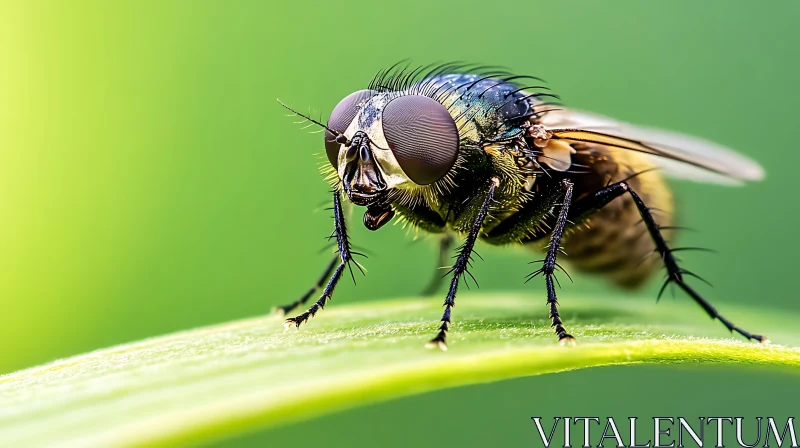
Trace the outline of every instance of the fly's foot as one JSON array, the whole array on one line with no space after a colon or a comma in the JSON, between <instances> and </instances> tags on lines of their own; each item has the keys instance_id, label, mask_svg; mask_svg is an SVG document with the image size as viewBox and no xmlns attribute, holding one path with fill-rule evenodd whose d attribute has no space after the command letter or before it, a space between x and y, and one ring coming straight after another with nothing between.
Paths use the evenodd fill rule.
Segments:
<instances>
[{"instance_id":1,"label":"fly's foot","mask_svg":"<svg viewBox=\"0 0 800 448\"><path fill-rule=\"evenodd\" d=\"M293 327L298 328L309 319L309 315L308 311L298 316L291 318L286 319L283 324L286 329Z\"/></svg>"},{"instance_id":2,"label":"fly's foot","mask_svg":"<svg viewBox=\"0 0 800 448\"><path fill-rule=\"evenodd\" d=\"M444 331L440 331L438 335L427 343L425 346L427 348L437 348L437 347L443 351L447 351L446 336Z\"/></svg>"},{"instance_id":3,"label":"fly's foot","mask_svg":"<svg viewBox=\"0 0 800 448\"><path fill-rule=\"evenodd\" d=\"M315 316L318 311L325 308L324 307L327 301L331 299L331 295L324 295L305 312L293 318L286 319L284 322L284 326L287 328L294 326L298 328L310 318Z\"/></svg>"},{"instance_id":4,"label":"fly's foot","mask_svg":"<svg viewBox=\"0 0 800 448\"><path fill-rule=\"evenodd\" d=\"M564 333L559 336L559 344L563 346L575 346L576 344L576 340L573 336L569 334Z\"/></svg>"},{"instance_id":5,"label":"fly's foot","mask_svg":"<svg viewBox=\"0 0 800 448\"><path fill-rule=\"evenodd\" d=\"M289 318L285 320L284 319L283 325L285 329L288 329L294 326L299 328L299 322L298 324L295 318Z\"/></svg>"},{"instance_id":6,"label":"fly's foot","mask_svg":"<svg viewBox=\"0 0 800 448\"><path fill-rule=\"evenodd\" d=\"M565 328L564 328L556 307L555 306L556 302L550 302L551 310L550 317L552 321L551 327L554 327L555 333L559 338L559 344L563 346L564 345L572 346L576 345L576 339L572 335L568 334Z\"/></svg>"}]
</instances>

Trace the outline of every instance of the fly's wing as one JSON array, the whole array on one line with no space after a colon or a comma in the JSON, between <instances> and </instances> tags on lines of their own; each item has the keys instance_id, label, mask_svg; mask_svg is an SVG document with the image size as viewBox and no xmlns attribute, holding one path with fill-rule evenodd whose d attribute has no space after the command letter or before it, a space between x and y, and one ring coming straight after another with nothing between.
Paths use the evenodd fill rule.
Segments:
<instances>
[{"instance_id":1,"label":"fly's wing","mask_svg":"<svg viewBox=\"0 0 800 448\"><path fill-rule=\"evenodd\" d=\"M573 110L555 110L547 113L541 118L541 124L553 134L552 138L574 142L586 142L621 148L638 152L671 177L727 185L737 185L745 181L755 181L764 178L764 171L758 163L723 146L698 138L674 132L623 123L604 116Z\"/></svg>"}]
</instances>

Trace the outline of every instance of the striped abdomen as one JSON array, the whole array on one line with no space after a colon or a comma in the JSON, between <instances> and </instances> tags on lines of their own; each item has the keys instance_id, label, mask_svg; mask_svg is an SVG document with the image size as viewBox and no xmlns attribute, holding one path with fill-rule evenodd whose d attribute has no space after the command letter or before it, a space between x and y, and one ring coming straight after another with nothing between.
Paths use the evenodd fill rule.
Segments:
<instances>
[{"instance_id":1,"label":"striped abdomen","mask_svg":"<svg viewBox=\"0 0 800 448\"><path fill-rule=\"evenodd\" d=\"M577 223L568 234L563 246L570 264L576 270L601 274L620 286L633 287L640 285L657 268L661 266L661 260L654 252L655 247L630 196L626 194L615 199L581 223ZM582 196L598 190L608 184L621 181L634 174L652 167L640 154L626 150L604 147L585 147L573 157L573 163L589 167L592 173L575 177L574 201L580 200ZM656 171L648 171L626 181L639 195L645 204L653 210L654 217L660 226L671 226L673 222L673 202L671 192L660 174ZM671 231L664 230L664 237L669 239Z\"/></svg>"}]
</instances>

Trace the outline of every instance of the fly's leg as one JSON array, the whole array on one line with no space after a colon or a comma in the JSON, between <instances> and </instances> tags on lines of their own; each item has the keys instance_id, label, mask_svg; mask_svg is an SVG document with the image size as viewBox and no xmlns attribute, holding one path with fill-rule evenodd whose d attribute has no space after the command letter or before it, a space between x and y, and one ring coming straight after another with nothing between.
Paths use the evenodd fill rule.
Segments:
<instances>
[{"instance_id":1,"label":"fly's leg","mask_svg":"<svg viewBox=\"0 0 800 448\"><path fill-rule=\"evenodd\" d=\"M312 295L320 288L321 288L330 277L334 269L340 261L339 255L336 255L329 263L323 273L312 287L307 290L299 299L286 305L280 306L275 309L279 311L284 315L298 307L305 304Z\"/></svg>"},{"instance_id":2,"label":"fly's leg","mask_svg":"<svg viewBox=\"0 0 800 448\"><path fill-rule=\"evenodd\" d=\"M573 185L569 180L564 180L563 184L565 192L555 224L552 231L550 240L542 267L528 276L528 280L541 274L544 276L547 290L547 303L549 307L549 317L552 321L551 325L554 329L559 338L560 344L574 344L575 339L572 335L568 334L564 327L558 311L558 303L555 288L555 270L561 268L556 261L557 256L559 252L563 252L561 248L561 242L566 226L569 223L568 216L572 199Z\"/></svg>"},{"instance_id":3,"label":"fly's leg","mask_svg":"<svg viewBox=\"0 0 800 448\"><path fill-rule=\"evenodd\" d=\"M660 254L667 270L667 279L659 293L659 299L668 284L674 283L690 296L698 304L703 308L712 319L718 319L729 331L738 333L748 339L763 342L768 342L766 337L748 332L735 325L721 314L706 300L685 282L684 275L695 275L679 267L673 253L662 236L659 226L654 219L649 209L638 195L627 183L623 181L609 186L577 202L570 214L569 219L576 220L590 212L601 208L611 201L627 192L632 198L656 247L656 251Z\"/></svg>"},{"instance_id":4,"label":"fly's leg","mask_svg":"<svg viewBox=\"0 0 800 448\"><path fill-rule=\"evenodd\" d=\"M445 265L447 261L447 255L451 247L454 240L453 235L446 233L440 237L439 254L439 260L437 266L437 270L429 283L421 293L421 295L428 296L434 294L439 288L443 282L444 276L439 274L438 269Z\"/></svg>"},{"instance_id":5,"label":"fly's leg","mask_svg":"<svg viewBox=\"0 0 800 448\"><path fill-rule=\"evenodd\" d=\"M336 238L338 248L337 251L339 263L334 270L323 290L322 294L316 302L303 313L293 318L286 319L284 323L286 327L293 326L298 327L316 314L321 309L323 309L327 301L331 299L334 290L343 273L345 267L349 267L351 262L355 263L356 267L363 272L360 266L352 258L354 253L351 250L343 215L340 195L337 189L333 193L333 207L335 227L334 232L332 236ZM352 268L350 268L351 275L352 277Z\"/></svg>"},{"instance_id":6,"label":"fly's leg","mask_svg":"<svg viewBox=\"0 0 800 448\"><path fill-rule=\"evenodd\" d=\"M445 310L441 320L442 323L436 336L428 342L427 347L438 347L443 350L447 350L446 341L446 334L449 329L451 309L455 304L454 302L460 278L465 272L471 276L467 269L470 265L471 257L473 250L484 220L488 212L489 207L493 199L495 189L499 184L499 180L493 177L490 181L488 192L478 212L468 235L463 244L459 247L456 262L448 273L452 273L453 275L447 295L444 304Z\"/></svg>"}]
</instances>

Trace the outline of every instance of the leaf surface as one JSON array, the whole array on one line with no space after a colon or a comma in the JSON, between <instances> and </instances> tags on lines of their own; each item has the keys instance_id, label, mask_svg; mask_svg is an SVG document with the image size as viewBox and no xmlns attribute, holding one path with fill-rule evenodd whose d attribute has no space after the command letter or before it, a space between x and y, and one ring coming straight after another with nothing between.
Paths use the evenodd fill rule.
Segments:
<instances>
[{"instance_id":1,"label":"leaf surface","mask_svg":"<svg viewBox=\"0 0 800 448\"><path fill-rule=\"evenodd\" d=\"M793 329L800 315L726 306L728 317L745 328L766 333L776 343L764 346L731 337L718 322L711 321L694 304L669 302L656 306L652 299L636 300L607 297L572 299L561 309L567 329L579 340L576 347L559 346L550 328L544 304L518 294L490 295L463 294L459 297L447 351L424 349L424 343L434 335L441 309L441 299L413 299L352 305L332 303L301 329L284 329L278 316L254 318L192 330L92 352L0 377L0 438L7 446L148 446L214 440L379 401L451 387L597 366L648 363L712 363L768 366L800 373L800 337Z\"/></svg>"}]
</instances>

